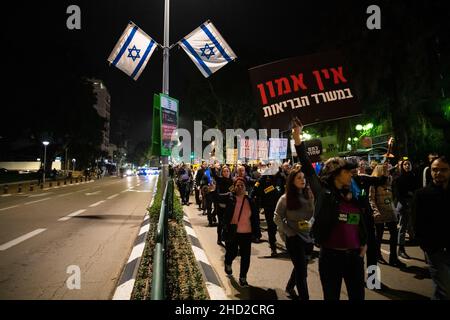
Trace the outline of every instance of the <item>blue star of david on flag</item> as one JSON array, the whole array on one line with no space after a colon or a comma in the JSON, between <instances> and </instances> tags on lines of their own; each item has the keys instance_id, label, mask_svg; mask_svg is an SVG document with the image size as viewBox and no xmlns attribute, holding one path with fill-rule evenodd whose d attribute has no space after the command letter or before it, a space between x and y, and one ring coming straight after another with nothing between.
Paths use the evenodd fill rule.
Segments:
<instances>
[{"instance_id":1,"label":"blue star of david on flag","mask_svg":"<svg viewBox=\"0 0 450 320\"><path fill-rule=\"evenodd\" d=\"M236 55L235 54L214 26L209 20L202 24L202 25L185 37L180 40L179 44L199 69L205 77L208 77L228 63L236 59Z\"/></svg>"},{"instance_id":2,"label":"blue star of david on flag","mask_svg":"<svg viewBox=\"0 0 450 320\"><path fill-rule=\"evenodd\" d=\"M133 47L134 48L128 49L129 52L128 57L132 59L133 61L133 63L136 59L141 58L139 54L141 50L136 48L135 44ZM136 52L135 56L134 54L133 56L133 52Z\"/></svg>"},{"instance_id":3,"label":"blue star of david on flag","mask_svg":"<svg viewBox=\"0 0 450 320\"><path fill-rule=\"evenodd\" d=\"M212 55L215 55L214 50L214 46L211 46L210 48L209 44L204 44L206 45L202 48L200 48L201 52L201 56L203 56L207 58L209 60ZM205 50L209 50L209 54L205 52L207 51Z\"/></svg>"}]
</instances>

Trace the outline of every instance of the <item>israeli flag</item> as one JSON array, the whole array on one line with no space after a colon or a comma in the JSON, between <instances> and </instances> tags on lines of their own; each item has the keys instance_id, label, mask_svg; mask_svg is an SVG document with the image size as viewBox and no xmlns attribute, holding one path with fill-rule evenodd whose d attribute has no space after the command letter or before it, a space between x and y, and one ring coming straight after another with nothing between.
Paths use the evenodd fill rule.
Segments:
<instances>
[{"instance_id":1,"label":"israeli flag","mask_svg":"<svg viewBox=\"0 0 450 320\"><path fill-rule=\"evenodd\" d=\"M236 59L236 55L211 22L207 21L180 41L179 44L199 69L205 77L208 77L215 72L227 64L227 63Z\"/></svg>"},{"instance_id":2,"label":"israeli flag","mask_svg":"<svg viewBox=\"0 0 450 320\"><path fill-rule=\"evenodd\" d=\"M124 32L116 45L112 51L108 59L111 65L115 66L124 72L135 80L137 80L157 46L156 42L149 36L132 22L129 22Z\"/></svg>"}]
</instances>

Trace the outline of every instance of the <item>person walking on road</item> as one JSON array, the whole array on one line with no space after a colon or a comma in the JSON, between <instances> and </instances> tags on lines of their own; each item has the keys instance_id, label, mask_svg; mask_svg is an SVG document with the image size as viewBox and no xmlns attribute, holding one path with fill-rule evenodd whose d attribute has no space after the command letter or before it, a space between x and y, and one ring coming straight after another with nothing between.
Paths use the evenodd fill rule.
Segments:
<instances>
[{"instance_id":1,"label":"person walking on road","mask_svg":"<svg viewBox=\"0 0 450 320\"><path fill-rule=\"evenodd\" d=\"M450 205L450 164L448 158L442 156L435 159L431 164L431 170L432 180L428 186L417 191L414 196L412 204L413 219L415 228L415 232L417 241L424 252L434 286L433 300L450 300L450 231L449 233L450 219L449 211Z\"/></svg>"},{"instance_id":2,"label":"person walking on road","mask_svg":"<svg viewBox=\"0 0 450 320\"><path fill-rule=\"evenodd\" d=\"M277 224L280 228L280 232L284 234L287 250L294 266L295 282L300 300L309 300L309 294L307 282L307 269L308 261L307 257L312 253L313 247L313 240L311 236L311 227L313 220L314 206L313 197L306 185L305 174L299 169L291 171L287 178L285 194L281 196L277 203L275 211ZM288 285L285 290L292 296L295 296L295 291Z\"/></svg>"},{"instance_id":3,"label":"person walking on road","mask_svg":"<svg viewBox=\"0 0 450 320\"><path fill-rule=\"evenodd\" d=\"M266 169L256 183L252 191L251 198L254 199L259 211L260 208L263 208L266 221L267 225L267 229L269 244L271 251L271 256L277 256L276 239L277 226L274 222L274 216L275 208L279 199L281 195L276 187L275 182L275 173L270 171L272 169Z\"/></svg>"},{"instance_id":4,"label":"person walking on road","mask_svg":"<svg viewBox=\"0 0 450 320\"><path fill-rule=\"evenodd\" d=\"M259 233L259 221L257 218L258 212L254 203L246 194L246 183L245 179L241 177L237 177L233 183L234 191L223 195L217 195L218 201L226 204L224 219L224 232L226 252L225 255L225 273L230 276L232 275L232 263L239 252L241 260L240 266L239 285L248 287L247 276L250 264L252 237L255 234Z\"/></svg>"},{"instance_id":5,"label":"person walking on road","mask_svg":"<svg viewBox=\"0 0 450 320\"><path fill-rule=\"evenodd\" d=\"M378 242L376 236L375 223L372 210L370 205L369 198L370 187L372 186L377 187L385 184L387 179L385 176L379 177L370 176L366 174L366 166L365 161L360 161L358 169L353 170L352 185L351 189L353 197L358 200L360 206L363 211L363 217L366 228L367 236L367 245L366 264L368 269L371 266L377 266L377 263L379 251Z\"/></svg>"},{"instance_id":6,"label":"person walking on road","mask_svg":"<svg viewBox=\"0 0 450 320\"><path fill-rule=\"evenodd\" d=\"M213 177L216 181L216 187L215 194L224 194L232 191L233 179L232 181L230 168L227 166L223 166L221 170L221 175ZM217 231L217 244L223 246L222 240L224 241L222 233L226 208L226 204L223 200L222 202L218 201L216 196L215 199L217 206L217 216L218 220Z\"/></svg>"},{"instance_id":7,"label":"person walking on road","mask_svg":"<svg viewBox=\"0 0 450 320\"><path fill-rule=\"evenodd\" d=\"M387 177L385 184L377 187L373 186L370 187L369 195L369 199L371 207L372 208L376 231L378 252L378 261L386 264L386 262L383 258L381 252L381 244L383 236L385 224L388 228L390 235L390 248L389 265L396 267L406 267L406 265L398 259L397 252L397 240L398 235L396 211L394 207L391 180L388 171L387 162L383 165L377 165L372 172L372 176L376 177L380 177L384 176Z\"/></svg>"},{"instance_id":8,"label":"person walking on road","mask_svg":"<svg viewBox=\"0 0 450 320\"><path fill-rule=\"evenodd\" d=\"M397 201L397 209L400 215L398 241L399 246L398 253L399 256L405 259L410 259L405 250L405 243L406 233L408 232L410 241L413 241L414 235L412 225L412 221L411 204L414 192L417 190L417 185L416 178L412 171L412 166L410 161L405 160L400 163L399 168L399 176L394 182L394 190Z\"/></svg>"},{"instance_id":9,"label":"person walking on road","mask_svg":"<svg viewBox=\"0 0 450 320\"><path fill-rule=\"evenodd\" d=\"M347 289L349 300L364 300L365 294L365 285L364 258L367 248L367 235L364 220L360 217L363 211L350 191L352 176L351 170L356 168L358 164L350 162L338 157L329 159L324 163L319 180L308 156L305 145L301 140L302 125L299 119L295 118L293 122L293 135L296 150L306 178L309 182L315 199L314 221L312 231L316 245L320 246L319 267L319 273L325 300L339 300L342 282L344 279Z\"/></svg>"}]
</instances>

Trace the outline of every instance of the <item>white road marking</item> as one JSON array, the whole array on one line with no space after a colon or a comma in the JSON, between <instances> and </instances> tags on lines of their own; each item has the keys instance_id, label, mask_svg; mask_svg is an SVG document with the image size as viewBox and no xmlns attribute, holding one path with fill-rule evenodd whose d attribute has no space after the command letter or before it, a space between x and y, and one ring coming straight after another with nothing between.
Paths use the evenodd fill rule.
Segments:
<instances>
[{"instance_id":1,"label":"white road marking","mask_svg":"<svg viewBox=\"0 0 450 320\"><path fill-rule=\"evenodd\" d=\"M20 205L15 205L13 206L2 208L1 207L0 211L2 211L14 208L19 206Z\"/></svg>"},{"instance_id":2,"label":"white road marking","mask_svg":"<svg viewBox=\"0 0 450 320\"><path fill-rule=\"evenodd\" d=\"M4 194L0 196L4 197L8 197L13 195L11 194Z\"/></svg>"},{"instance_id":3,"label":"white road marking","mask_svg":"<svg viewBox=\"0 0 450 320\"><path fill-rule=\"evenodd\" d=\"M96 195L100 193L101 193L100 189L99 191L89 193L85 193L86 196Z\"/></svg>"},{"instance_id":4,"label":"white road marking","mask_svg":"<svg viewBox=\"0 0 450 320\"><path fill-rule=\"evenodd\" d=\"M75 192L70 192L68 193L62 194L57 196L57 197L61 197L72 194Z\"/></svg>"},{"instance_id":5,"label":"white road marking","mask_svg":"<svg viewBox=\"0 0 450 320\"><path fill-rule=\"evenodd\" d=\"M205 264L209 264L208 258L207 258L205 253L203 249L201 249L196 246L191 246L193 250L196 260L204 262Z\"/></svg>"},{"instance_id":6,"label":"white road marking","mask_svg":"<svg viewBox=\"0 0 450 320\"><path fill-rule=\"evenodd\" d=\"M66 221L72 218L73 217L78 215L86 211L86 209L82 209L77 211L76 211L62 218L58 219L58 221Z\"/></svg>"},{"instance_id":7,"label":"white road marking","mask_svg":"<svg viewBox=\"0 0 450 320\"><path fill-rule=\"evenodd\" d=\"M29 198L39 197L51 194L54 192L47 192L45 193L34 195L29 196Z\"/></svg>"},{"instance_id":8,"label":"white road marking","mask_svg":"<svg viewBox=\"0 0 450 320\"><path fill-rule=\"evenodd\" d=\"M107 200L104 200L97 202L93 204L89 205L89 207L95 207L106 201Z\"/></svg>"},{"instance_id":9,"label":"white road marking","mask_svg":"<svg viewBox=\"0 0 450 320\"><path fill-rule=\"evenodd\" d=\"M46 198L42 199L29 202L24 203L24 205L33 204L39 202L45 201L50 199L52 198Z\"/></svg>"},{"instance_id":10,"label":"white road marking","mask_svg":"<svg viewBox=\"0 0 450 320\"><path fill-rule=\"evenodd\" d=\"M112 300L130 300L131 294L134 287L135 281L135 279L133 278L120 285L116 290Z\"/></svg>"},{"instance_id":11,"label":"white road marking","mask_svg":"<svg viewBox=\"0 0 450 320\"><path fill-rule=\"evenodd\" d=\"M122 191L120 192L123 193L130 191L130 189L127 189Z\"/></svg>"},{"instance_id":12,"label":"white road marking","mask_svg":"<svg viewBox=\"0 0 450 320\"><path fill-rule=\"evenodd\" d=\"M109 200L112 199L118 196L119 196L119 194L115 194L106 198Z\"/></svg>"},{"instance_id":13,"label":"white road marking","mask_svg":"<svg viewBox=\"0 0 450 320\"><path fill-rule=\"evenodd\" d=\"M16 245L41 233L45 231L47 229L37 229L20 237L6 243L0 246L0 251L4 251Z\"/></svg>"},{"instance_id":14,"label":"white road marking","mask_svg":"<svg viewBox=\"0 0 450 320\"><path fill-rule=\"evenodd\" d=\"M132 251L128 260L128 262L129 262L141 256L145 246L145 241L133 247Z\"/></svg>"},{"instance_id":15,"label":"white road marking","mask_svg":"<svg viewBox=\"0 0 450 320\"><path fill-rule=\"evenodd\" d=\"M190 235L194 237L196 237L196 235L194 231L191 227L187 226L185 226L186 231L188 235Z\"/></svg>"},{"instance_id":16,"label":"white road marking","mask_svg":"<svg viewBox=\"0 0 450 320\"><path fill-rule=\"evenodd\" d=\"M205 283L211 300L229 300L231 299L227 297L223 288L216 285L210 282L206 281Z\"/></svg>"}]
</instances>

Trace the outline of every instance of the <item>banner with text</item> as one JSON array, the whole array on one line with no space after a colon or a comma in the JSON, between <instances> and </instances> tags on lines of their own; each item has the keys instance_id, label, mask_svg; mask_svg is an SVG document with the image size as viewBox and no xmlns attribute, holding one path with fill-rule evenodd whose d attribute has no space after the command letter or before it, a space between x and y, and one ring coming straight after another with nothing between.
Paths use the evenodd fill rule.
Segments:
<instances>
[{"instance_id":1,"label":"banner with text","mask_svg":"<svg viewBox=\"0 0 450 320\"><path fill-rule=\"evenodd\" d=\"M284 138L270 138L269 141L269 159L272 160L279 160L286 159L287 157L287 149L288 139Z\"/></svg>"},{"instance_id":2,"label":"banner with text","mask_svg":"<svg viewBox=\"0 0 450 320\"><path fill-rule=\"evenodd\" d=\"M283 131L289 129L290 121L294 116L298 116L304 125L355 116L362 113L351 85L349 69L342 55L338 53L321 54L291 58L275 62L249 69L252 88L258 107L258 113L263 127L269 129L279 129Z\"/></svg>"},{"instance_id":3,"label":"banner with text","mask_svg":"<svg viewBox=\"0 0 450 320\"><path fill-rule=\"evenodd\" d=\"M258 140L257 145L257 156L258 160L263 161L267 161L268 159L268 141L266 140Z\"/></svg>"},{"instance_id":4,"label":"banner with text","mask_svg":"<svg viewBox=\"0 0 450 320\"><path fill-rule=\"evenodd\" d=\"M256 145L256 141L254 140L249 139L245 139L240 141L239 158L239 159L244 160L254 160L257 158Z\"/></svg>"}]
</instances>

